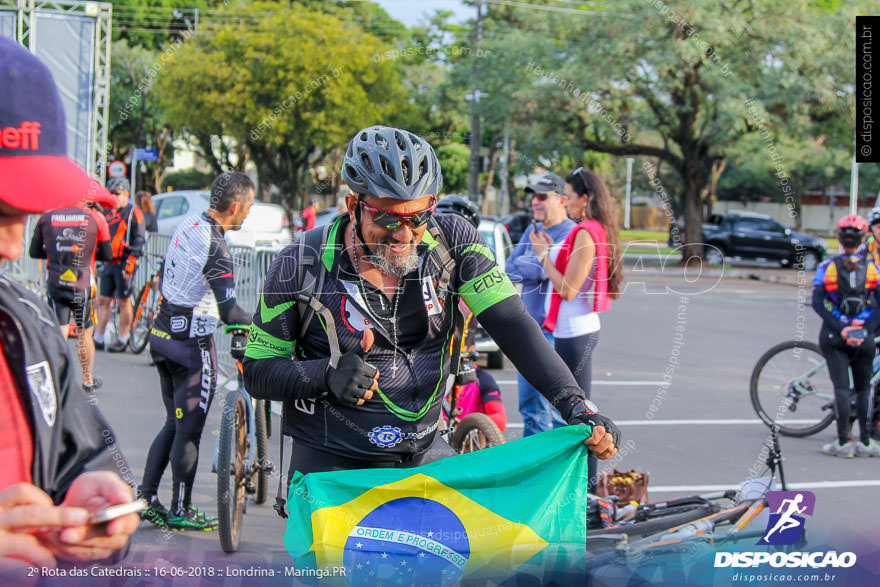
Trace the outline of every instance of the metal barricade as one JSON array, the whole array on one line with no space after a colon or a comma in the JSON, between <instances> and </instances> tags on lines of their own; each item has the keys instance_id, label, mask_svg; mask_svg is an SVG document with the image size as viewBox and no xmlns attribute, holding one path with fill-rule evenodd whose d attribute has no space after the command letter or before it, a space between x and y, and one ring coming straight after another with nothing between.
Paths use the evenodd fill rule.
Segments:
<instances>
[{"instance_id":1,"label":"metal barricade","mask_svg":"<svg viewBox=\"0 0 880 587\"><path fill-rule=\"evenodd\" d=\"M229 248L233 257L235 278L236 301L246 312L252 313L256 311L269 266L281 250L238 246ZM38 215L28 215L23 241L23 254L18 260L0 263L0 272L15 282L23 285L45 299L46 295L45 282L45 260L31 259L27 254L31 238L38 219ZM138 294L153 274L166 254L171 241L171 236L152 233L148 233L141 258L135 276L132 290L134 295ZM218 369L221 374L230 378L235 376L236 365L229 352L231 337L223 333L223 329L219 328L213 333L218 355Z\"/></svg>"},{"instance_id":2,"label":"metal barricade","mask_svg":"<svg viewBox=\"0 0 880 587\"><path fill-rule=\"evenodd\" d=\"M267 249L248 247L230 247L234 262L236 301L246 312L253 314L257 309L268 269L272 262L279 253L281 249ZM214 334L215 343L218 355L218 369L222 375L230 378L235 376L236 365L229 352L231 340L231 336L225 335L222 329L217 329Z\"/></svg>"}]
</instances>

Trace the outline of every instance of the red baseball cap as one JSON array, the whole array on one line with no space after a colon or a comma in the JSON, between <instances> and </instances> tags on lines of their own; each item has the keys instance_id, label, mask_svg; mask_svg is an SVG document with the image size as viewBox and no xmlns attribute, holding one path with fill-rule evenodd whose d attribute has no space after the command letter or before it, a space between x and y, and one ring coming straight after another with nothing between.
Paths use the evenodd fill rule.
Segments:
<instances>
[{"instance_id":1,"label":"red baseball cap","mask_svg":"<svg viewBox=\"0 0 880 587\"><path fill-rule=\"evenodd\" d=\"M104 207L117 208L118 202L97 180L92 178L67 156L65 115L56 85L47 67L23 47L10 39L0 38L0 86L3 90L3 96L0 100L0 201L12 207L29 212L40 212L68 206L84 199L96 201Z\"/></svg>"}]
</instances>

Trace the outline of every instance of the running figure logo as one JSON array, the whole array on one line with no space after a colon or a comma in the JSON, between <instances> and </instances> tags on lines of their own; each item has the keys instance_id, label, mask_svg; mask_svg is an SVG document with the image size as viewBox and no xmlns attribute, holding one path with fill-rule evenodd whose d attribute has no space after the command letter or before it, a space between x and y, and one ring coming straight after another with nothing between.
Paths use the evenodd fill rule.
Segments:
<instances>
[{"instance_id":1,"label":"running figure logo","mask_svg":"<svg viewBox=\"0 0 880 587\"><path fill-rule=\"evenodd\" d=\"M792 545L800 541L804 533L805 520L802 515L812 516L815 504L815 497L813 493L808 491L775 491L766 493L770 514L765 535L756 544L763 545Z\"/></svg>"}]
</instances>

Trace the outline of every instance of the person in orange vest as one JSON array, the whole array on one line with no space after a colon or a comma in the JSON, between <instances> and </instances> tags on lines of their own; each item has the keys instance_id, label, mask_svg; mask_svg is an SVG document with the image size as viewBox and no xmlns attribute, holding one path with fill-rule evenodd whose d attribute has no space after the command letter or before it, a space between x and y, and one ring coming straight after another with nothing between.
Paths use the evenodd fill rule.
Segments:
<instances>
[{"instance_id":1,"label":"person in orange vest","mask_svg":"<svg viewBox=\"0 0 880 587\"><path fill-rule=\"evenodd\" d=\"M130 202L130 184L126 178L111 178L107 184L107 188L116 198L119 208L104 213L109 228L113 258L104 265L100 282L98 302L98 323L94 339L96 348L105 349L105 331L110 318L112 301L115 297L119 304L119 327L117 340L106 346L107 352L122 352L126 349L133 316L133 309L128 300L132 292L132 283L138 259L141 255L145 240L145 229L143 213Z\"/></svg>"}]
</instances>

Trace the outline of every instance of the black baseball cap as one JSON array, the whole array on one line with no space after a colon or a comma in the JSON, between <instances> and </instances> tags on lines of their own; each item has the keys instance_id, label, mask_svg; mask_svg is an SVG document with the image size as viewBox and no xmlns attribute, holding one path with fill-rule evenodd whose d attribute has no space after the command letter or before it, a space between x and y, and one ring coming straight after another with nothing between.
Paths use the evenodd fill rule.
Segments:
<instances>
[{"instance_id":1,"label":"black baseball cap","mask_svg":"<svg viewBox=\"0 0 880 587\"><path fill-rule=\"evenodd\" d=\"M13 40L0 37L0 85L3 95L0 101L0 201L25 212L40 212L68 206L83 200L93 200L108 208L116 208L118 204L108 191L67 156L65 115L57 87L49 70L41 61Z\"/></svg>"},{"instance_id":2,"label":"black baseball cap","mask_svg":"<svg viewBox=\"0 0 880 587\"><path fill-rule=\"evenodd\" d=\"M525 189L526 192L545 193L552 191L560 195L563 195L565 190L565 181L559 176L553 173L548 172L543 174L535 181L527 185Z\"/></svg>"}]
</instances>

